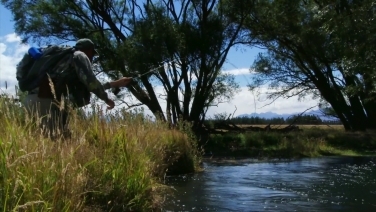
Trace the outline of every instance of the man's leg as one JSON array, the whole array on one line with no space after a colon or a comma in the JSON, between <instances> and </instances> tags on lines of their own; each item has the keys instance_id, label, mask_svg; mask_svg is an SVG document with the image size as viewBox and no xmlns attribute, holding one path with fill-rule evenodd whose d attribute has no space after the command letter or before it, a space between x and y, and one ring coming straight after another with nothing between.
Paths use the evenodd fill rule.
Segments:
<instances>
[{"instance_id":1,"label":"man's leg","mask_svg":"<svg viewBox=\"0 0 376 212\"><path fill-rule=\"evenodd\" d=\"M24 103L26 108L31 116L36 118L41 119L40 126L45 134L51 136L49 137L54 137L62 133L64 133L67 129L68 113L64 110L61 111L54 101L52 99L44 98L39 98L37 94L29 94L26 98Z\"/></svg>"}]
</instances>

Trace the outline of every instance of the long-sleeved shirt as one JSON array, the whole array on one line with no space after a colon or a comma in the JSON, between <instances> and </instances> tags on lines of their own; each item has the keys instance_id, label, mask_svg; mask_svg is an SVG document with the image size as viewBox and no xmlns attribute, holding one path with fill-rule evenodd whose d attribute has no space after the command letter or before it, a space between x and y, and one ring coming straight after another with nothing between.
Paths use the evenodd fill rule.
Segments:
<instances>
[{"instance_id":1,"label":"long-sleeved shirt","mask_svg":"<svg viewBox=\"0 0 376 212\"><path fill-rule=\"evenodd\" d=\"M96 77L93 71L91 62L90 61L86 54L80 51L76 51L72 54L70 54L61 59L56 65L53 70L49 71L51 79L58 78L62 80L64 84L67 80L65 79L74 79L78 78L78 81L82 83L86 88L90 92L94 93L97 97L106 102L108 99L108 94L104 91L110 88L109 82L102 85ZM71 93L76 92L80 92L73 89L69 91Z\"/></svg>"},{"instance_id":2,"label":"long-sleeved shirt","mask_svg":"<svg viewBox=\"0 0 376 212\"><path fill-rule=\"evenodd\" d=\"M102 85L96 77L92 69L92 65L89 59L86 55L86 54L80 51L76 51L73 55L73 65L76 71L78 77L81 82L86 86L89 91L93 93L99 98L104 101L108 101L108 96L106 92L105 91L106 88Z\"/></svg>"}]
</instances>

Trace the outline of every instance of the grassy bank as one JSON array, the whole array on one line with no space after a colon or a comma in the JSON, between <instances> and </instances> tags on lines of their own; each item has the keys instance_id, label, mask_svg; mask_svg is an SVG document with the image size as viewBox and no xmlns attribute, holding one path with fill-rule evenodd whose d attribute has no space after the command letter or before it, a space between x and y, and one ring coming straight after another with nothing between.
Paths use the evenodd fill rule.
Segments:
<instances>
[{"instance_id":1,"label":"grassy bank","mask_svg":"<svg viewBox=\"0 0 376 212\"><path fill-rule=\"evenodd\" d=\"M338 126L333 127L329 126L300 126L302 131L291 132L287 133L267 132L256 132L238 133L219 135L211 135L209 139L205 145L205 149L208 156L219 157L246 157L269 158L285 158L312 157L332 155L376 155L376 134L372 132L363 133L345 132L342 127Z\"/></svg>"},{"instance_id":2,"label":"grassy bank","mask_svg":"<svg viewBox=\"0 0 376 212\"><path fill-rule=\"evenodd\" d=\"M35 124L25 113L22 109L10 103L0 99L0 211L126 211L150 211L159 209L162 205L164 196L170 190L162 184L166 173L174 173L191 172L198 168L199 158L196 149L195 142L189 135L173 130L169 130L164 124L150 122L135 113L120 112L111 117L107 123L100 114L94 113L91 117L87 118L74 114L70 123L72 134L70 139L59 138L54 142L42 136Z\"/></svg>"}]
</instances>

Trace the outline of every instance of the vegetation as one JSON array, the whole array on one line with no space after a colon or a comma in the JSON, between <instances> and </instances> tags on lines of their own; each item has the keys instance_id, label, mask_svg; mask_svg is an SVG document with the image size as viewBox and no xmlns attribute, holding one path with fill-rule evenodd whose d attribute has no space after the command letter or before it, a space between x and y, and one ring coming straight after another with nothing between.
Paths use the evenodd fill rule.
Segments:
<instances>
[{"instance_id":1,"label":"vegetation","mask_svg":"<svg viewBox=\"0 0 376 212\"><path fill-rule=\"evenodd\" d=\"M340 119L346 130L363 130L376 128L376 114L374 109L376 105L375 90L375 57L373 45L375 41L375 15L374 1L369 0L359 1L342 0L338 1L318 0L294 0L268 1L246 0L244 1L226 1L228 5L228 15L234 22L239 23L258 44L267 49L267 52L258 56L251 71L256 72L250 85L251 89L256 89L262 85L266 85L276 90L268 96L273 99L281 97L299 96L303 98L309 93L322 100L321 107L329 113L333 114Z\"/></svg>"},{"instance_id":2,"label":"vegetation","mask_svg":"<svg viewBox=\"0 0 376 212\"><path fill-rule=\"evenodd\" d=\"M376 30L374 1L368 0L361 1L297 0L241 0L198 0L90 1L55 1L1 0L2 4L13 12L16 33L22 36L24 42L33 41L45 44L73 41L85 37L92 39L98 46L100 57L96 58L98 70L111 78L147 73L151 67L160 67L155 71L138 79L121 94L119 99L130 93L140 103L129 107L144 105L152 112L156 121L150 121L141 114L129 112L125 109L113 115L104 115L93 107L93 113L88 116L75 112L71 121L72 137L68 139L59 138L55 143L41 135L36 126L37 122L26 114L22 108L4 99L0 100L0 207L1 211L24 210L36 211L135 210L153 210L161 207L164 193L169 190L162 183L164 175L196 171L200 160L195 139L189 134L188 126L200 137L206 151L216 156L295 157L326 155L371 154L376 146L375 136L368 132L376 129L375 60L374 47ZM262 132L244 132L235 127L237 133L204 134L205 125L214 125L224 120L207 120L206 115L209 108L231 99L239 88L232 75L221 71L230 49L243 45L263 47L268 51L257 57L252 68L252 82L249 86L251 90L266 85L275 90L268 97L272 99L295 96L303 98L310 94L321 100L320 108L325 112L338 118L344 129L320 129L316 128L294 131L272 132L269 128ZM230 121L236 124L321 124L326 123L314 116L303 116L298 118L265 120L254 118L234 118ZM156 85L163 89L164 94L158 94ZM165 60L169 61L168 66L159 66ZM166 103L166 108L162 108L161 97ZM348 131L366 131L361 134Z\"/></svg>"},{"instance_id":3,"label":"vegetation","mask_svg":"<svg viewBox=\"0 0 376 212\"><path fill-rule=\"evenodd\" d=\"M98 60L99 70L104 72L110 77L116 78L120 75L129 76L145 73L152 67L158 67L162 61L170 60L169 67L165 66L160 67L158 71L142 77L127 89L140 103L144 105L159 119L175 124L180 121L190 121L195 129L205 118L205 114L208 108L221 102L230 100L238 87L232 75L222 73L221 68L225 61L230 48L242 42L239 36L241 25L235 27L223 13L218 0L202 1L147 0L141 1L57 1L48 1L2 0L1 2L14 14L16 32L26 41L31 40L46 44L52 41L75 41L79 38L90 37L98 46L100 53ZM156 91L155 85L161 86L165 94L159 95ZM167 104L166 108L161 108L161 97Z\"/></svg>"},{"instance_id":4,"label":"vegetation","mask_svg":"<svg viewBox=\"0 0 376 212\"><path fill-rule=\"evenodd\" d=\"M338 121L334 120L324 120L319 117L315 115L292 115L291 117L285 118L280 117L272 118L264 118L256 116L245 116L231 117L224 114L220 115L216 115L213 119L207 119L205 122L206 125L214 125L219 122L224 120L228 120L232 123L239 125L261 125L265 124L278 125L290 124L307 125L323 125L321 124L331 125L342 124Z\"/></svg>"},{"instance_id":5,"label":"vegetation","mask_svg":"<svg viewBox=\"0 0 376 212\"><path fill-rule=\"evenodd\" d=\"M236 1L226 0L195 0L179 1L175 0L113 1L47 1L1 0L2 4L13 12L16 32L26 41L31 40L46 44L52 41L75 41L79 38L88 37L97 42L101 55L98 61L98 70L113 78L123 75L130 76L146 72L166 60L170 61L169 66L159 67L159 71L142 77L126 90L140 103L150 109L156 118L174 124L182 120L191 122L194 130L200 128L205 120L208 108L231 99L238 87L232 75L224 74L221 70L230 48L256 45L268 51L258 56L252 68L253 77L249 87L254 90L266 85L275 90L268 96L273 99L284 97L298 96L303 98L310 94L321 101L320 106L327 113L337 117L347 130L360 131L376 128L376 113L372 110L376 107L375 84L375 55L372 47L375 42L375 13L373 1L369 0L360 1L296 0L267 1L253 0ZM165 92L159 96L156 91L157 85ZM162 108L161 97L166 103L166 108Z\"/></svg>"},{"instance_id":6,"label":"vegetation","mask_svg":"<svg viewBox=\"0 0 376 212\"><path fill-rule=\"evenodd\" d=\"M204 147L207 155L213 157L244 157L269 158L288 158L311 157L334 155L376 155L376 137L374 133L352 133L344 131L344 127L334 127L326 126L320 127L307 125L302 127L304 131L295 131L286 133L268 132L227 133L211 135Z\"/></svg>"},{"instance_id":7,"label":"vegetation","mask_svg":"<svg viewBox=\"0 0 376 212\"><path fill-rule=\"evenodd\" d=\"M172 191L162 184L165 174L176 174L197 171L200 159L195 140L187 133L182 133L183 129L179 130L170 130L165 124L152 122L144 118L141 113L120 111L113 115L106 116L94 108L91 114L84 116L77 111L73 115L70 125L72 132L71 138L59 138L53 141L43 136L36 126L39 118L35 121L25 113L23 109L6 99L0 99L0 211L127 211L151 211L159 209L163 206L164 195Z\"/></svg>"}]
</instances>

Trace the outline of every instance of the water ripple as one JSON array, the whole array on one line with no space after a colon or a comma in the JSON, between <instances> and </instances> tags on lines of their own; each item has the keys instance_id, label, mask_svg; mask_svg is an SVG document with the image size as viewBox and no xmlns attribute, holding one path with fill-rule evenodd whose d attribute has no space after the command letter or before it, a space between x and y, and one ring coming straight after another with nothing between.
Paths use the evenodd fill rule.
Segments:
<instances>
[{"instance_id":1,"label":"water ripple","mask_svg":"<svg viewBox=\"0 0 376 212\"><path fill-rule=\"evenodd\" d=\"M167 184L174 187L176 191L174 197L169 197L165 210L170 211L376 211L376 207L373 202L376 198L376 163L374 158L349 157L325 157L327 158L307 159L283 162L261 163L250 161L205 162L206 171L196 174L171 177L167 177Z\"/></svg>"}]
</instances>

